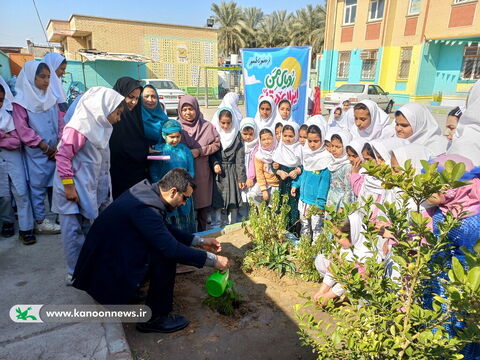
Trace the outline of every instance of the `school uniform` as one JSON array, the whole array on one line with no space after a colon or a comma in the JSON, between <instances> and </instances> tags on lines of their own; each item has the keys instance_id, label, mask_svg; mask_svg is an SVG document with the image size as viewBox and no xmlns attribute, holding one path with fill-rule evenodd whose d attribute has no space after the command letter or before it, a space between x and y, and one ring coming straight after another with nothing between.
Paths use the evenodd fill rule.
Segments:
<instances>
[{"instance_id":1,"label":"school uniform","mask_svg":"<svg viewBox=\"0 0 480 360\"><path fill-rule=\"evenodd\" d=\"M91 224L98 215L99 209L104 203L107 198L105 188L109 188L110 183L107 174L108 142L113 129L107 118L123 100L122 96L113 90L101 87L94 87L87 91L78 104L77 109L74 116L65 129L56 157L57 161L57 169L54 180L53 201L53 210L60 214L60 221L68 274L72 275L82 246ZM79 198L78 202L68 200L65 195L65 184L73 184Z\"/></svg>"}]
</instances>

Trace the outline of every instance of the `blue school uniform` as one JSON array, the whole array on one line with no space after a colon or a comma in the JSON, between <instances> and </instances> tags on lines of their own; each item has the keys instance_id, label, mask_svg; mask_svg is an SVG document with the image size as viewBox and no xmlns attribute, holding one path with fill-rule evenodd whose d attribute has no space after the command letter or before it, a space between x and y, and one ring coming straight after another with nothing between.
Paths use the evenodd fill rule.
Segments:
<instances>
[{"instance_id":1,"label":"blue school uniform","mask_svg":"<svg viewBox=\"0 0 480 360\"><path fill-rule=\"evenodd\" d=\"M300 193L300 200L306 204L315 206L321 209L325 209L330 183L330 172L327 168L322 170L308 171L304 169L301 175L292 182L292 186L298 189Z\"/></svg>"}]
</instances>

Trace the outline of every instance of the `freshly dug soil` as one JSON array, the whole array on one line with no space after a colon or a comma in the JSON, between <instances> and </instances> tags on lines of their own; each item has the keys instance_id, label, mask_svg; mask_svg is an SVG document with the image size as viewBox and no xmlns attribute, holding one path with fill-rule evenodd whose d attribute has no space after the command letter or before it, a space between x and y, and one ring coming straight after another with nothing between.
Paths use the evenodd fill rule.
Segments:
<instances>
[{"instance_id":1,"label":"freshly dug soil","mask_svg":"<svg viewBox=\"0 0 480 360\"><path fill-rule=\"evenodd\" d=\"M199 269L192 273L177 275L175 291L174 311L187 317L191 322L187 328L174 334L145 334L137 332L134 324L124 324L125 332L135 360L180 360L251 359L274 360L316 359L311 349L300 344L293 308L295 304L304 302L298 294L313 295L319 285L287 277L279 278L275 273L265 269L260 269L246 275L241 269L241 262L249 241L241 228L218 238L222 242L223 252L233 263L230 272L230 279L233 280L235 290L242 296L241 306L232 317L223 316L202 305L202 300L206 298L205 281L212 272L210 268Z\"/></svg>"}]
</instances>

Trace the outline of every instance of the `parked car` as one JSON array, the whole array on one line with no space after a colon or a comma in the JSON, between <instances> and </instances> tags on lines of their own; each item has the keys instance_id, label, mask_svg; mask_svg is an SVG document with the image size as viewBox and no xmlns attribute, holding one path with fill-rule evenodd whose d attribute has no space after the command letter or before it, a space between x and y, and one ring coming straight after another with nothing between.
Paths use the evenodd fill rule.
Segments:
<instances>
[{"instance_id":1,"label":"parked car","mask_svg":"<svg viewBox=\"0 0 480 360\"><path fill-rule=\"evenodd\" d=\"M348 99L354 105L362 100L369 99L377 103L385 112L389 113L392 111L394 103L394 99L378 85L374 84L358 83L354 84L344 84L339 87L332 93L328 93L325 98L324 107L330 111L338 104L342 101Z\"/></svg>"},{"instance_id":2,"label":"parked car","mask_svg":"<svg viewBox=\"0 0 480 360\"><path fill-rule=\"evenodd\" d=\"M181 96L185 95L185 92L180 89L172 80L164 79L142 79L141 82L142 86L149 84L153 85L157 89L157 93L159 97L165 104L167 111L177 111L178 107L179 100Z\"/></svg>"}]
</instances>

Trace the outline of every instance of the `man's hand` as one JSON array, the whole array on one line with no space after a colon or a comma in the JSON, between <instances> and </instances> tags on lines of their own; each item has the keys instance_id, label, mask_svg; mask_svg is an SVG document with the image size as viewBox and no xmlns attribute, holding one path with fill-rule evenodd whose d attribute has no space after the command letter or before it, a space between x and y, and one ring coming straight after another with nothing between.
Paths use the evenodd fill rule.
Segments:
<instances>
[{"instance_id":1,"label":"man's hand","mask_svg":"<svg viewBox=\"0 0 480 360\"><path fill-rule=\"evenodd\" d=\"M206 238L202 239L204 240L203 244L202 249L213 253L220 253L222 249L221 244L219 241L214 238Z\"/></svg>"},{"instance_id":2,"label":"man's hand","mask_svg":"<svg viewBox=\"0 0 480 360\"><path fill-rule=\"evenodd\" d=\"M221 256L217 256L217 261L215 264L215 268L222 271L227 270L229 267L229 261L227 257Z\"/></svg>"}]
</instances>

